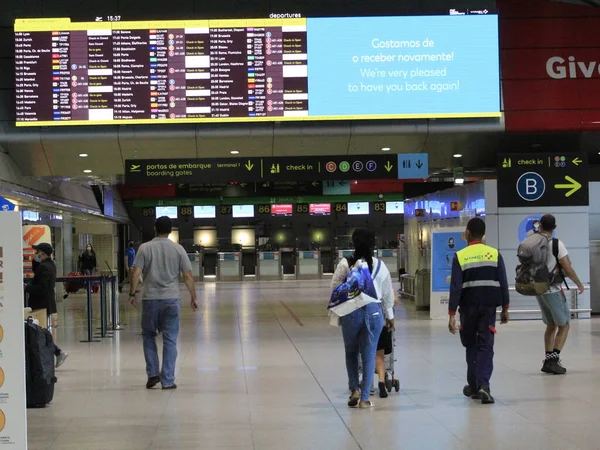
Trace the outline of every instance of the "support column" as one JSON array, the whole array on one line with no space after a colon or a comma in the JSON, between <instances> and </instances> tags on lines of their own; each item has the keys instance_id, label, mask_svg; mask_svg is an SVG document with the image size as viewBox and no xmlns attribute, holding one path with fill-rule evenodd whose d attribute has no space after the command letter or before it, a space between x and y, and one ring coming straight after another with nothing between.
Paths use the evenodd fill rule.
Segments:
<instances>
[{"instance_id":1,"label":"support column","mask_svg":"<svg viewBox=\"0 0 600 450\"><path fill-rule=\"evenodd\" d=\"M71 215L64 214L62 224L62 246L63 268L63 274L66 275L69 273L74 271L73 268L73 223Z\"/></svg>"}]
</instances>

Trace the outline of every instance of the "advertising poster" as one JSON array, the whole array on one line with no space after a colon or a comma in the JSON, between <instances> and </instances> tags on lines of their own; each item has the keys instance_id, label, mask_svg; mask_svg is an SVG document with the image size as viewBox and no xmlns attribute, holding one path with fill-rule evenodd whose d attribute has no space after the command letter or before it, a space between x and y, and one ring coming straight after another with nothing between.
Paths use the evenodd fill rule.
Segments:
<instances>
[{"instance_id":1,"label":"advertising poster","mask_svg":"<svg viewBox=\"0 0 600 450\"><path fill-rule=\"evenodd\" d=\"M520 245L525 239L534 234L537 234L541 232L540 219L541 221L541 215L532 215L528 216L520 222L518 229L518 241ZM553 231L553 237L556 237Z\"/></svg>"},{"instance_id":2,"label":"advertising poster","mask_svg":"<svg viewBox=\"0 0 600 450\"><path fill-rule=\"evenodd\" d=\"M449 295L452 267L453 260L456 253L465 248L467 244L462 238L464 228L446 228L433 232L432 238L431 291L431 295L430 318L435 319L446 318L449 299Z\"/></svg>"},{"instance_id":3,"label":"advertising poster","mask_svg":"<svg viewBox=\"0 0 600 450\"><path fill-rule=\"evenodd\" d=\"M21 218L19 212L0 212L0 274L0 447L6 447L18 450L27 449L27 443L25 377L24 326L23 316L22 247L18 238L21 232Z\"/></svg>"},{"instance_id":4,"label":"advertising poster","mask_svg":"<svg viewBox=\"0 0 600 450\"><path fill-rule=\"evenodd\" d=\"M51 243L51 230L49 226L45 225L22 225L23 243L22 249L23 257L23 274L25 278L33 278L32 263L34 256L34 251L32 246L43 242Z\"/></svg>"}]
</instances>

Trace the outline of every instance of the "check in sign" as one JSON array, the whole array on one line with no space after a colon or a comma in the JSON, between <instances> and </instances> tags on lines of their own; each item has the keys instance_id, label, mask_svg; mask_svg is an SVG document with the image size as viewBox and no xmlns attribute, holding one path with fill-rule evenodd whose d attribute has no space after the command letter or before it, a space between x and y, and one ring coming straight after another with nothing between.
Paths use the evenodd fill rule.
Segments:
<instances>
[{"instance_id":1,"label":"check in sign","mask_svg":"<svg viewBox=\"0 0 600 450\"><path fill-rule=\"evenodd\" d=\"M505 154L499 156L498 167L498 207L551 206L589 206L589 198L587 162L585 155L564 153L566 154Z\"/></svg>"}]
</instances>

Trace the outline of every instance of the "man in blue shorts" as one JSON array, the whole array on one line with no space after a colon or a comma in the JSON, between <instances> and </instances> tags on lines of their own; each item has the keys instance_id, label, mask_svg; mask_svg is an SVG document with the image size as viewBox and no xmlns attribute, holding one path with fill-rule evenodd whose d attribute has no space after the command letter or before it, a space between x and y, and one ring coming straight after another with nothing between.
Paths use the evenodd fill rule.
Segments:
<instances>
[{"instance_id":1,"label":"man in blue shorts","mask_svg":"<svg viewBox=\"0 0 600 450\"><path fill-rule=\"evenodd\" d=\"M546 325L546 331L544 337L546 356L541 370L546 373L559 375L566 374L567 370L561 364L560 355L568 336L570 325L570 308L562 288L564 281L561 273L573 281L577 286L580 294L584 293L585 289L572 266L565 246L562 241L552 237L553 233L556 228L556 220L553 215L547 214L540 220L540 229L542 234L552 241L550 247L552 251L548 252L547 265L549 272L556 275L555 282L547 292L537 297L542 313L543 320Z\"/></svg>"}]
</instances>

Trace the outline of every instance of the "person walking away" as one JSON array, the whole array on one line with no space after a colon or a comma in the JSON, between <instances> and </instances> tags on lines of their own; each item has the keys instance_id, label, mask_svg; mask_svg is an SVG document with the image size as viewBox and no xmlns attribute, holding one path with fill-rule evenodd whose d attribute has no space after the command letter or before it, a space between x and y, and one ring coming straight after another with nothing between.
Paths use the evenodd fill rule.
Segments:
<instances>
[{"instance_id":1,"label":"person walking away","mask_svg":"<svg viewBox=\"0 0 600 450\"><path fill-rule=\"evenodd\" d=\"M133 272L133 266L135 259L136 253L133 241L129 241L127 249L125 250L126 268L126 272L124 278L119 285L119 292L121 292L125 284L129 282L130 283L131 276ZM138 286L138 290L141 285L141 282Z\"/></svg>"},{"instance_id":2,"label":"person walking away","mask_svg":"<svg viewBox=\"0 0 600 450\"><path fill-rule=\"evenodd\" d=\"M80 271L85 275L92 275L95 271L97 267L97 263L96 254L94 249L92 245L88 243L85 250L80 257Z\"/></svg>"},{"instance_id":3,"label":"person walking away","mask_svg":"<svg viewBox=\"0 0 600 450\"><path fill-rule=\"evenodd\" d=\"M353 232L352 239L355 249L351 257L340 261L332 279L331 286L334 289L345 282L351 268L364 261L368 265L368 269L372 276L376 297L369 300L350 313L339 318L342 329L345 348L346 365L351 393L348 403L348 407L370 408L374 406L370 399L370 388L373 382L377 344L384 325L384 314L387 327L394 328L394 295L390 272L384 262L373 257L373 251L375 244L375 236L373 232L367 229L358 229ZM359 354L362 360L363 368L362 386L359 385ZM335 311L330 313L335 317Z\"/></svg>"},{"instance_id":4,"label":"person walking away","mask_svg":"<svg viewBox=\"0 0 600 450\"><path fill-rule=\"evenodd\" d=\"M133 265L135 260L136 252L134 247L134 243L135 242L131 241L128 244L128 248L126 249L127 267L127 278L129 278L133 269Z\"/></svg>"},{"instance_id":5,"label":"person walking away","mask_svg":"<svg viewBox=\"0 0 600 450\"><path fill-rule=\"evenodd\" d=\"M541 371L545 373L563 375L568 371L561 363L560 356L567 339L570 327L570 308L561 285L566 284L565 276L572 280L577 286L580 294L585 293L585 288L581 282L571 264L567 249L562 241L552 237L556 226L556 218L552 215L548 214L543 216L540 222L541 233L548 241L548 248L552 250L546 252L546 265L550 274L550 285L548 291L536 297L542 312L543 321L547 327L544 336L545 352L546 354Z\"/></svg>"},{"instance_id":6,"label":"person walking away","mask_svg":"<svg viewBox=\"0 0 600 450\"><path fill-rule=\"evenodd\" d=\"M177 356L177 342L179 331L180 309L180 299L179 276L183 272L185 284L191 296L191 307L193 311L198 311L198 304L191 264L187 254L181 245L175 243L168 239L172 231L172 220L164 215L155 221L156 236L152 241L142 244L139 249L133 266L129 296L131 305L137 306L136 292L142 273L144 280L142 299L142 324L143 346L148 380L145 387L150 390L160 383L165 390L176 389L175 378L175 368ZM159 366L159 359L156 341L157 332L163 333L163 352L162 371Z\"/></svg>"},{"instance_id":7,"label":"person walking away","mask_svg":"<svg viewBox=\"0 0 600 450\"><path fill-rule=\"evenodd\" d=\"M48 318L57 313L57 308L55 296L56 270L56 265L52 259L53 247L48 243L41 243L33 246L35 253L36 268L31 283L25 285L25 291L29 296L29 306L33 310L46 309ZM69 355L63 351L55 344L53 344L57 368L63 365Z\"/></svg>"},{"instance_id":8,"label":"person walking away","mask_svg":"<svg viewBox=\"0 0 600 450\"><path fill-rule=\"evenodd\" d=\"M506 324L509 319L509 292L505 265L502 257L498 250L482 243L486 230L485 222L479 218L473 218L468 223L463 237L468 242L468 246L455 254L452 266L449 306L449 331L453 334L457 333L456 314L458 308L460 316L460 340L466 350L467 372L467 384L462 391L465 396L480 400L484 404L491 404L495 402L490 389L490 381L493 370L494 342L495 338L496 308L502 305L501 323Z\"/></svg>"}]
</instances>

